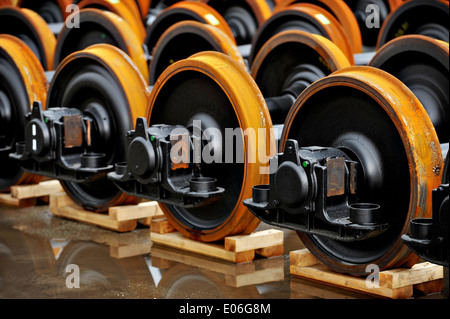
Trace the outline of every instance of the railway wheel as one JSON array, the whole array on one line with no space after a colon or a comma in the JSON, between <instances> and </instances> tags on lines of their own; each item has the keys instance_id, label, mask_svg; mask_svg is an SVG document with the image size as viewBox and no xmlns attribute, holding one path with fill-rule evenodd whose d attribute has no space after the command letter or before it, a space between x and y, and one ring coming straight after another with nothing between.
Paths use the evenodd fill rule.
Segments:
<instances>
[{"instance_id":1,"label":"railway wheel","mask_svg":"<svg viewBox=\"0 0 450 319\"><path fill-rule=\"evenodd\" d=\"M215 10L206 4L200 2L186 1L180 1L167 8L160 13L148 28L145 43L151 55L157 42L161 36L169 27L178 22L186 20L192 20L211 25L216 27L229 36L231 40L236 44L236 41L230 28L222 16Z\"/></svg>"},{"instance_id":2,"label":"railway wheel","mask_svg":"<svg viewBox=\"0 0 450 319\"><path fill-rule=\"evenodd\" d=\"M129 55L141 72L145 79L148 79L148 67L147 62L142 44L139 39L126 22L119 16L111 12L95 9L83 9L78 12L75 12L71 15L79 15L80 28L76 28L68 27L66 24L62 29L57 39L57 44L55 49L54 60L53 64L56 66L66 57L70 54L76 51L82 50L93 44L104 43L116 46Z\"/></svg>"},{"instance_id":3,"label":"railway wheel","mask_svg":"<svg viewBox=\"0 0 450 319\"><path fill-rule=\"evenodd\" d=\"M320 35L325 37L330 40L338 46L352 64L354 63L353 53L344 30L337 20L334 16L324 9L318 6L306 3L300 4L293 4L276 13L260 27L252 41L252 47L249 59L250 65L264 44L274 35L283 31L290 30L298 30Z\"/></svg>"},{"instance_id":4,"label":"railway wheel","mask_svg":"<svg viewBox=\"0 0 450 319\"><path fill-rule=\"evenodd\" d=\"M135 0L136 4L141 15L142 20L144 21L146 18L149 12L150 6L152 1L150 0Z\"/></svg>"},{"instance_id":5,"label":"railway wheel","mask_svg":"<svg viewBox=\"0 0 450 319\"><path fill-rule=\"evenodd\" d=\"M195 53L206 51L217 51L229 55L236 61L245 66L245 63L236 46L229 37L217 28L213 26L194 21L183 21L175 24L168 29L161 37L154 48L153 55L150 67L150 85L154 85L157 79L166 68L175 62L188 57Z\"/></svg>"},{"instance_id":6,"label":"railway wheel","mask_svg":"<svg viewBox=\"0 0 450 319\"><path fill-rule=\"evenodd\" d=\"M308 3L319 6L327 11L334 16L342 27L347 37L349 43L352 49L353 53L358 53L362 52L362 40L360 27L356 18L352 11L345 1L323 0L285 0L277 4L274 11L276 13L280 11L284 8L290 5L295 4Z\"/></svg>"},{"instance_id":7,"label":"railway wheel","mask_svg":"<svg viewBox=\"0 0 450 319\"><path fill-rule=\"evenodd\" d=\"M160 205L167 218L176 229L189 238L202 241L216 241L230 235L252 232L260 222L243 205L242 200L251 194L253 184L268 181L268 175L262 174L260 170L266 168L268 164L260 160L259 153L269 156L270 150L274 149L274 141L271 132L271 119L258 88L244 67L227 56L217 52L201 52L187 59L176 62L162 73L152 91L147 117L149 125L162 123L190 127L197 120L201 121L202 130L211 129L221 132L222 139L214 137L214 145L225 146L226 129L237 130L238 135L252 131L257 134L259 128L264 136L256 138L241 138L232 145L235 151L244 156L239 159L233 158L226 160L224 150L220 161L215 160L207 164L202 162L201 169L206 176L213 176L225 191L222 197L205 205L192 208L184 208L180 206L165 204ZM256 149L259 154L252 154Z\"/></svg>"},{"instance_id":8,"label":"railway wheel","mask_svg":"<svg viewBox=\"0 0 450 319\"><path fill-rule=\"evenodd\" d=\"M47 104L49 109L55 107L65 107L81 110L85 116L93 119L91 150L94 154L105 154L105 162L112 165L124 160L124 153L126 133L133 128L137 116L144 116L148 101L149 91L145 81L135 66L124 52L113 46L106 44L96 44L84 50L72 53L59 64L49 89ZM103 211L113 205L118 205L126 203L135 203L136 199L121 193L106 177L106 173L100 173L85 181L78 183L66 180L61 183L68 195L81 206L92 211Z\"/></svg>"},{"instance_id":9,"label":"railway wheel","mask_svg":"<svg viewBox=\"0 0 450 319\"><path fill-rule=\"evenodd\" d=\"M274 124L283 124L289 110L298 96L303 90L314 82L342 68L352 66L347 58L336 45L324 37L301 31L292 30L278 33L266 42L259 52L254 61L251 70L251 74L265 98Z\"/></svg>"},{"instance_id":10,"label":"railway wheel","mask_svg":"<svg viewBox=\"0 0 450 319\"><path fill-rule=\"evenodd\" d=\"M23 8L27 8L32 10L39 14L47 23L53 23L64 22L64 21L68 14L66 11L67 6L74 2L71 0L42 0L38 1L34 0L22 0L18 2L18 6Z\"/></svg>"},{"instance_id":11,"label":"railway wheel","mask_svg":"<svg viewBox=\"0 0 450 319\"><path fill-rule=\"evenodd\" d=\"M222 15L227 23L230 27L236 40L238 45L251 43L251 41L259 26L261 26L272 14L272 10L266 0L247 0L243 1L235 0L230 1L222 0L200 0L209 5L216 10Z\"/></svg>"},{"instance_id":12,"label":"railway wheel","mask_svg":"<svg viewBox=\"0 0 450 319\"><path fill-rule=\"evenodd\" d=\"M9 154L14 151L16 142L22 141L25 124L25 115L30 111L33 101L37 99L45 101L47 94L47 81L42 67L39 61L33 53L24 42L17 38L9 35L0 35L0 164L0 191L8 190L10 186L17 184L36 183L42 178L35 175L31 175L24 172L17 163L9 159Z\"/></svg>"},{"instance_id":13,"label":"railway wheel","mask_svg":"<svg viewBox=\"0 0 450 319\"><path fill-rule=\"evenodd\" d=\"M9 34L18 37L30 48L39 60L45 71L52 70L53 68L53 57L56 44L56 39L51 30L43 18L33 11L25 8L9 7L0 8L0 34Z\"/></svg>"},{"instance_id":14,"label":"railway wheel","mask_svg":"<svg viewBox=\"0 0 450 319\"><path fill-rule=\"evenodd\" d=\"M360 166L358 170L358 195L360 203L377 203L382 209L382 219L390 225L386 230L377 236L351 242L341 241L321 235L299 232L299 236L307 248L323 263L338 271L355 275L367 274L366 268L367 264L376 264L380 270L415 263L418 258L401 241L401 235L407 231L412 218L431 216L432 212L431 203L432 190L440 184L439 172L444 164L436 133L430 120L420 102L408 88L396 78L381 70L370 67L351 67L336 72L329 76L314 83L302 93L289 113L282 136L281 150L288 139L298 140L299 145L309 146L314 145L337 148L345 153Z\"/></svg>"},{"instance_id":15,"label":"railway wheel","mask_svg":"<svg viewBox=\"0 0 450 319\"><path fill-rule=\"evenodd\" d=\"M432 121L439 137L440 143L450 143L450 134L448 130L450 124L449 93L449 44L425 36L417 35L408 35L397 38L389 42L377 51L369 65L383 70L393 75L404 83L416 96L420 101L426 110Z\"/></svg>"},{"instance_id":16,"label":"railway wheel","mask_svg":"<svg viewBox=\"0 0 450 319\"><path fill-rule=\"evenodd\" d=\"M449 11L449 6L448 2L440 1L432 1L416 0L407 2L399 7L395 11L391 12L381 27L377 41L377 49L393 39L402 36L410 34L415 34L422 35L447 42L449 42L449 31L448 27Z\"/></svg>"},{"instance_id":17,"label":"railway wheel","mask_svg":"<svg viewBox=\"0 0 450 319\"><path fill-rule=\"evenodd\" d=\"M115 13L121 17L129 24L131 28L138 37L141 43L145 40L146 32L141 15L139 9L135 1L131 0L112 1L98 0L82 0L78 5L80 9L87 8L92 8L104 10Z\"/></svg>"}]
</instances>

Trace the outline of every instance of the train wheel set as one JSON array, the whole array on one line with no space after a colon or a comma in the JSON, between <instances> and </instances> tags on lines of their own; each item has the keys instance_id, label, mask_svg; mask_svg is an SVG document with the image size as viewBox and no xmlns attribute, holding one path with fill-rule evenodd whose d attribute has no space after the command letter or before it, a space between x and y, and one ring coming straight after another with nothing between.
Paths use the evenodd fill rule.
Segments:
<instances>
[{"instance_id":1,"label":"train wheel set","mask_svg":"<svg viewBox=\"0 0 450 319\"><path fill-rule=\"evenodd\" d=\"M449 1L362 1L294 0L111 1L0 1L0 192L15 185L39 183L43 176L60 181L67 194L82 208L100 213L112 206L137 203L143 199L158 201L164 214L176 230L194 241L215 242L231 235L251 234L261 222L296 231L302 242L317 259L337 272L358 276L367 275L366 265L375 264L382 270L414 265L420 257L448 267L449 253L448 233L449 53ZM379 8L380 28L367 28L368 3ZM76 4L80 10L68 14L66 6ZM76 28L63 23L65 18L78 23ZM62 24L55 36L53 23ZM357 57L371 56L363 62Z\"/></svg>"}]
</instances>

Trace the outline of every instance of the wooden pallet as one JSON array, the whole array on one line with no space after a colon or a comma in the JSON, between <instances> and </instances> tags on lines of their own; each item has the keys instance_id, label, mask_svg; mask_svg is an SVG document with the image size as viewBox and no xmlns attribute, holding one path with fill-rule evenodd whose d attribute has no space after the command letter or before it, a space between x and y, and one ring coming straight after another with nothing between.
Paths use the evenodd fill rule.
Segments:
<instances>
[{"instance_id":1,"label":"wooden pallet","mask_svg":"<svg viewBox=\"0 0 450 319\"><path fill-rule=\"evenodd\" d=\"M413 297L414 289L420 290L425 294L441 292L443 284L443 267L427 262L419 263L409 269L402 268L383 271L379 272L378 283L378 287L374 286L375 282L372 278L368 278L370 283L365 282L367 278L361 277L355 277L335 272L328 267L324 265L306 249L290 251L290 274L296 277L312 280L347 289L380 297L396 299L404 299Z\"/></svg>"},{"instance_id":2,"label":"wooden pallet","mask_svg":"<svg viewBox=\"0 0 450 319\"><path fill-rule=\"evenodd\" d=\"M163 214L157 202L145 202L135 205L128 205L112 207L109 208L108 214L98 213L87 211L75 204L69 196L62 192L63 193L52 194L50 197L50 211L53 215L78 221L94 225L119 232L126 232L134 230L137 226L137 220L149 218L156 216L162 216Z\"/></svg>"},{"instance_id":3,"label":"wooden pallet","mask_svg":"<svg viewBox=\"0 0 450 319\"><path fill-rule=\"evenodd\" d=\"M152 242L163 245L219 259L236 263L248 262L254 260L256 254L265 257L272 257L282 255L284 251L284 234L282 231L271 229L256 232L249 235L242 235L226 237L223 242L207 243L196 241L188 238L175 230L165 218L152 221L151 225L150 238Z\"/></svg>"},{"instance_id":4,"label":"wooden pallet","mask_svg":"<svg viewBox=\"0 0 450 319\"><path fill-rule=\"evenodd\" d=\"M39 183L39 184L21 185L12 186L9 193L4 193L0 194L0 203L5 204L10 206L14 206L22 208L36 205L38 199L47 199L50 194L62 192L63 189L59 181L55 180L49 180Z\"/></svg>"},{"instance_id":5,"label":"wooden pallet","mask_svg":"<svg viewBox=\"0 0 450 319\"><path fill-rule=\"evenodd\" d=\"M200 269L203 274L208 273L213 273L223 277L223 281L227 286L234 287L242 287L267 283L272 282L283 281L285 277L284 268L284 259L282 256L273 258L263 258L255 260L250 263L232 263L218 259L208 258L195 253L189 253L172 248L160 245L153 245L151 251L151 265L165 271L181 264L191 268L194 267Z\"/></svg>"}]
</instances>

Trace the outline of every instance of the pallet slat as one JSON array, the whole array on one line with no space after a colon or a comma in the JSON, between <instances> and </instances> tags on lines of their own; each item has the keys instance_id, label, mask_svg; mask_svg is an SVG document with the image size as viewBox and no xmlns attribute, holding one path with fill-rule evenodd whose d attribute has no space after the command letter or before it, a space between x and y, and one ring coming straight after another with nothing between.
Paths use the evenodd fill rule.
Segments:
<instances>
[{"instance_id":1,"label":"pallet slat","mask_svg":"<svg viewBox=\"0 0 450 319\"><path fill-rule=\"evenodd\" d=\"M154 202L146 202L136 205L129 205L118 207L110 207L108 214L97 213L88 211L85 210L74 203L66 193L59 193L50 195L50 211L53 215L70 219L98 226L104 228L120 232L126 232L134 230L137 226L137 220L139 219L162 215L158 204Z\"/></svg>"},{"instance_id":2,"label":"pallet slat","mask_svg":"<svg viewBox=\"0 0 450 319\"><path fill-rule=\"evenodd\" d=\"M282 255L284 246L283 242L284 236L282 231L276 230L266 230L247 235L243 235L226 237L223 243L206 243L193 240L186 237L182 234L171 229L166 233L159 233L161 229L166 229L167 226L164 226L167 221L163 219L155 221L151 226L150 238L152 242L163 245L211 257L236 263L241 263L251 261L255 258L255 253L265 257L270 257ZM159 227L158 223L163 223L163 226Z\"/></svg>"},{"instance_id":3,"label":"pallet slat","mask_svg":"<svg viewBox=\"0 0 450 319\"><path fill-rule=\"evenodd\" d=\"M37 204L37 199L49 196L50 194L57 193L63 191L62 187L58 180L47 180L49 181L44 181L38 184L22 185L16 185L11 187L8 193L4 193L0 194L0 203L6 205L18 207L20 208L34 206Z\"/></svg>"},{"instance_id":4,"label":"pallet slat","mask_svg":"<svg viewBox=\"0 0 450 319\"><path fill-rule=\"evenodd\" d=\"M440 286L435 284L438 279L442 281L443 275L443 267L427 262L418 264L410 269L403 268L381 271L379 277L378 287L368 284L365 277L355 277L335 272L326 266L322 264L306 249L290 252L290 274L296 277L317 281L339 287L382 297L396 299L404 299L412 297L415 285L424 285L428 284L438 288Z\"/></svg>"},{"instance_id":5,"label":"pallet slat","mask_svg":"<svg viewBox=\"0 0 450 319\"><path fill-rule=\"evenodd\" d=\"M44 181L38 184L30 185L18 185L10 187L11 196L18 199L33 198L48 196L53 193L63 192L63 188L58 180L51 180L47 181Z\"/></svg>"}]
</instances>

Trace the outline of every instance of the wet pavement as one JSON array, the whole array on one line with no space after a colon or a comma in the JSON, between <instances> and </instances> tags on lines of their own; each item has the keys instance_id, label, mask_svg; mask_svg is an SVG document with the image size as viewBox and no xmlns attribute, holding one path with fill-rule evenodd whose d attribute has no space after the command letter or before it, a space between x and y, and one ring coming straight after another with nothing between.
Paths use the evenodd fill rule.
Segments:
<instances>
[{"instance_id":1,"label":"wet pavement","mask_svg":"<svg viewBox=\"0 0 450 319\"><path fill-rule=\"evenodd\" d=\"M365 299L374 297L293 277L289 273L289 251L303 248L302 243L294 232L284 230L285 240L285 255L278 257L257 259L252 262L241 264L235 264L153 244L150 240L148 227L140 225L133 232L119 233L94 226L56 217L50 213L47 205L43 204L34 207L18 208L0 205L0 298L67 299L65 298L108 299L124 298L129 299L241 299ZM259 230L269 228L266 224L261 224ZM79 282L74 276L79 273Z\"/></svg>"}]
</instances>

